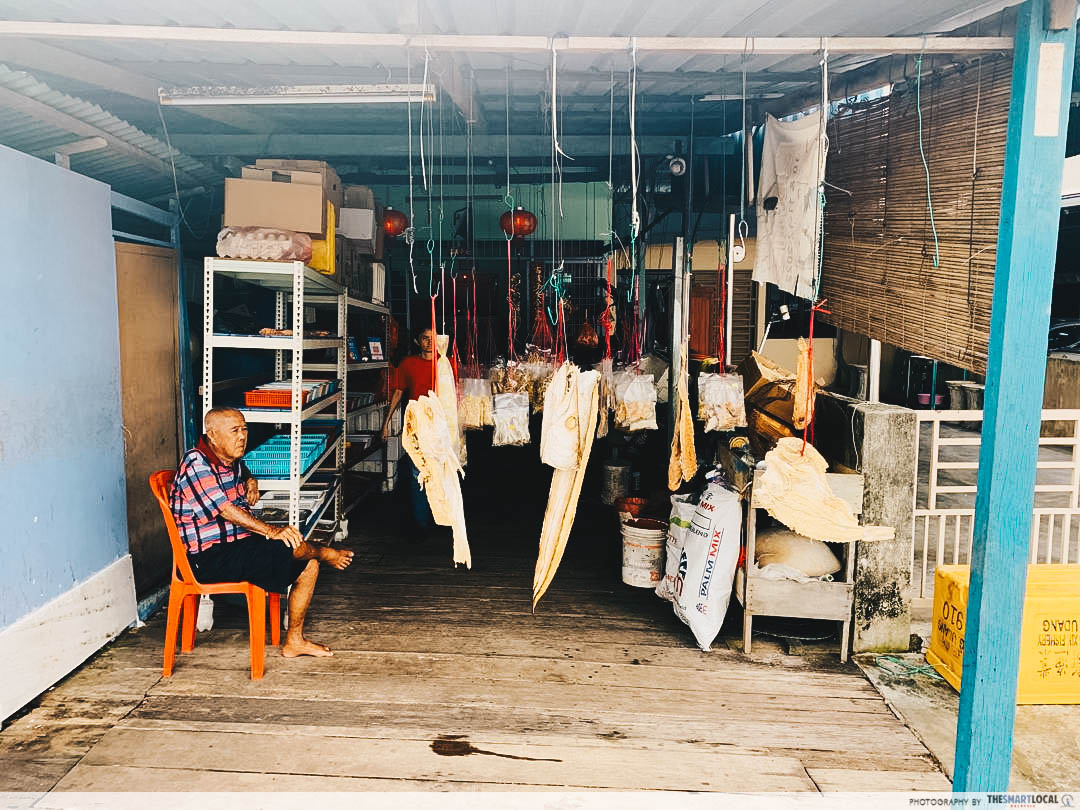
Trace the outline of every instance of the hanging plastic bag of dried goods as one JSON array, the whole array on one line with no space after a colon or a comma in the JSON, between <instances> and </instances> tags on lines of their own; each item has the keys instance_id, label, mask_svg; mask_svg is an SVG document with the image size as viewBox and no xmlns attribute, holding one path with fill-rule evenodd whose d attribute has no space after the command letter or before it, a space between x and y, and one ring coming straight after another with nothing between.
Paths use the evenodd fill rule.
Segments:
<instances>
[{"instance_id":1,"label":"hanging plastic bag of dried goods","mask_svg":"<svg viewBox=\"0 0 1080 810\"><path fill-rule=\"evenodd\" d=\"M492 393L496 395L507 393L528 393L528 376L520 363L514 360L506 361L500 358L492 367L489 376L492 386Z\"/></svg>"},{"instance_id":2,"label":"hanging plastic bag of dried goods","mask_svg":"<svg viewBox=\"0 0 1080 810\"><path fill-rule=\"evenodd\" d=\"M522 366L528 378L528 391L533 414L539 413L543 410L545 393L555 371L555 366L552 360L552 352L535 346L528 345L526 359Z\"/></svg>"},{"instance_id":3,"label":"hanging plastic bag of dried goods","mask_svg":"<svg viewBox=\"0 0 1080 810\"><path fill-rule=\"evenodd\" d=\"M744 401L743 381L740 374L701 373L698 379L698 388L699 418L705 422L705 432L718 431L728 431L747 425Z\"/></svg>"},{"instance_id":4,"label":"hanging plastic bag of dried goods","mask_svg":"<svg viewBox=\"0 0 1080 810\"><path fill-rule=\"evenodd\" d=\"M657 396L652 375L638 373L634 370L630 369L615 373L615 428L628 432L657 429L656 416L656 408Z\"/></svg>"},{"instance_id":5,"label":"hanging plastic bag of dried goods","mask_svg":"<svg viewBox=\"0 0 1080 810\"><path fill-rule=\"evenodd\" d=\"M465 430L479 430L494 424L493 413L493 397L490 379L466 378L461 381L461 420Z\"/></svg>"},{"instance_id":6,"label":"hanging plastic bag of dried goods","mask_svg":"<svg viewBox=\"0 0 1080 810\"><path fill-rule=\"evenodd\" d=\"M530 433L529 426L530 412L528 394L524 392L495 394L493 415L494 424L493 446L522 446L530 444Z\"/></svg>"},{"instance_id":7,"label":"hanging plastic bag of dried goods","mask_svg":"<svg viewBox=\"0 0 1080 810\"><path fill-rule=\"evenodd\" d=\"M587 314L575 341L577 346L584 349L596 349L599 345L599 337L596 331L589 321Z\"/></svg>"}]
</instances>

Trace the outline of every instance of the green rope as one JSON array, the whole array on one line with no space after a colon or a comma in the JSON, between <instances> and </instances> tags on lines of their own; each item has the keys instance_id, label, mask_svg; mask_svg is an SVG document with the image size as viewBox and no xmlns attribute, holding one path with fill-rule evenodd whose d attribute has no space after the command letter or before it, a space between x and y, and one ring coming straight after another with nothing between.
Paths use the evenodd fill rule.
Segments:
<instances>
[{"instance_id":1,"label":"green rope","mask_svg":"<svg viewBox=\"0 0 1080 810\"><path fill-rule=\"evenodd\" d=\"M915 58L916 72L916 94L918 123L919 127L918 138L919 150L923 165L926 179L927 198L931 228L933 233L935 250L933 262L933 267L938 268L940 264L940 251L938 235L935 222L931 193L931 178L923 142L923 122L921 106L921 91L922 55Z\"/></svg>"},{"instance_id":2,"label":"green rope","mask_svg":"<svg viewBox=\"0 0 1080 810\"><path fill-rule=\"evenodd\" d=\"M895 656L883 655L875 657L875 665L890 675L907 677L918 675L924 675L936 680L945 680L930 664L918 665L909 663Z\"/></svg>"}]
</instances>

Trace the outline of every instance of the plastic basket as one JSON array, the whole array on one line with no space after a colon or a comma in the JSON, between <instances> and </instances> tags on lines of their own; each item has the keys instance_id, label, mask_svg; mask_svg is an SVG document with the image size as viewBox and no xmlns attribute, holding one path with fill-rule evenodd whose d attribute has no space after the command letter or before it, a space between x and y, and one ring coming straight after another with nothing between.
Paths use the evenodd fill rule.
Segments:
<instances>
[{"instance_id":1,"label":"plastic basket","mask_svg":"<svg viewBox=\"0 0 1080 810\"><path fill-rule=\"evenodd\" d=\"M245 407L255 407L290 408L292 403L292 390L265 390L255 389L244 392ZM301 403L306 404L309 398L309 391L301 391Z\"/></svg>"},{"instance_id":2,"label":"plastic basket","mask_svg":"<svg viewBox=\"0 0 1080 810\"><path fill-rule=\"evenodd\" d=\"M291 383L272 383L244 392L245 407L260 407L284 409L291 409L292 401ZM338 388L339 381L335 379L326 381L306 382L301 393L301 404L304 405L311 401L333 394Z\"/></svg>"},{"instance_id":3,"label":"plastic basket","mask_svg":"<svg viewBox=\"0 0 1080 810\"><path fill-rule=\"evenodd\" d=\"M289 477L291 452L290 436L279 434L274 436L244 456L244 463L255 477ZM328 436L324 434L302 435L300 449L300 463L302 474L305 474L323 453L327 445Z\"/></svg>"}]
</instances>

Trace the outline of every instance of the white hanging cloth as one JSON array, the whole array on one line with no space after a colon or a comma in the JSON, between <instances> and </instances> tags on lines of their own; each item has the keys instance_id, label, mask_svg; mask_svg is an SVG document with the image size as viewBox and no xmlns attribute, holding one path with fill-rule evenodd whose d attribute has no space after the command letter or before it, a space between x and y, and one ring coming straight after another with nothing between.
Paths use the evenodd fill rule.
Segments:
<instances>
[{"instance_id":1,"label":"white hanging cloth","mask_svg":"<svg viewBox=\"0 0 1080 810\"><path fill-rule=\"evenodd\" d=\"M753 276L755 282L770 282L782 290L805 299L813 299L818 262L819 187L824 174L824 152L821 146L823 116L819 111L792 122L778 120L769 114L765 127L760 179L757 191L757 251ZM769 210L773 198L776 206Z\"/></svg>"}]
</instances>

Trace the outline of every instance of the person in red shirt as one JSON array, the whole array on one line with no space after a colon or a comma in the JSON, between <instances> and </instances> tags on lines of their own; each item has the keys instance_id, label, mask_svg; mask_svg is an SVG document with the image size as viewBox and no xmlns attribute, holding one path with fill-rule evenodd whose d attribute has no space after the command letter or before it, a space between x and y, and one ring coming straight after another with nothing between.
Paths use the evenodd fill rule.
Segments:
<instances>
[{"instance_id":1,"label":"person in red shirt","mask_svg":"<svg viewBox=\"0 0 1080 810\"><path fill-rule=\"evenodd\" d=\"M390 435L392 418L404 397L411 402L435 389L435 333L430 327L422 330L414 339L414 352L403 359L391 373L390 386L392 392L382 432L384 442ZM422 540L435 525L426 496L419 486L419 472L406 453L401 460L409 477L409 483L412 524L409 528Z\"/></svg>"}]
</instances>

